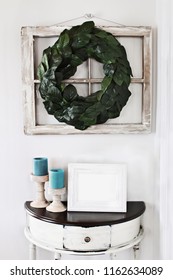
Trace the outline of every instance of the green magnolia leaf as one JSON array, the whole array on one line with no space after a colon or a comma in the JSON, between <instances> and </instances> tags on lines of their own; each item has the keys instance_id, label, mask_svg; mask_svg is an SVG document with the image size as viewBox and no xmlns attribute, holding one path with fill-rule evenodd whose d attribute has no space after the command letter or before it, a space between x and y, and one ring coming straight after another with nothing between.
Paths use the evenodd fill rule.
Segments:
<instances>
[{"instance_id":1,"label":"green magnolia leaf","mask_svg":"<svg viewBox=\"0 0 173 280\"><path fill-rule=\"evenodd\" d=\"M102 105L103 105L107 108L105 109L109 109L115 102L118 96L118 92L116 88L113 84L114 83L112 83L107 90L106 90L104 95L102 96L101 101Z\"/></svg>"},{"instance_id":2,"label":"green magnolia leaf","mask_svg":"<svg viewBox=\"0 0 173 280\"><path fill-rule=\"evenodd\" d=\"M105 91L101 90L99 91L98 91L95 93L97 97L97 101L100 101L104 93L104 92Z\"/></svg>"},{"instance_id":3,"label":"green magnolia leaf","mask_svg":"<svg viewBox=\"0 0 173 280\"><path fill-rule=\"evenodd\" d=\"M105 109L103 105L99 102L95 103L95 104L88 107L85 112L85 117L93 117L91 116L97 117L100 113L101 111Z\"/></svg>"},{"instance_id":4,"label":"green magnolia leaf","mask_svg":"<svg viewBox=\"0 0 173 280\"><path fill-rule=\"evenodd\" d=\"M79 34L75 36L73 41L72 43L72 47L76 49L82 48L84 47L89 43L91 36L90 34L84 34L86 33L82 34L84 33L79 33Z\"/></svg>"},{"instance_id":5,"label":"green magnolia leaf","mask_svg":"<svg viewBox=\"0 0 173 280\"><path fill-rule=\"evenodd\" d=\"M107 38L108 34L106 31L98 29L97 27L95 30L95 36L99 38L103 39Z\"/></svg>"},{"instance_id":6,"label":"green magnolia leaf","mask_svg":"<svg viewBox=\"0 0 173 280\"><path fill-rule=\"evenodd\" d=\"M39 87L40 92L43 99L47 100L51 100L52 102L52 98L56 98L56 101L61 101L62 99L61 91L48 79L45 77L44 77Z\"/></svg>"},{"instance_id":7,"label":"green magnolia leaf","mask_svg":"<svg viewBox=\"0 0 173 280\"><path fill-rule=\"evenodd\" d=\"M121 105L121 109L125 106L128 100L131 95L131 92L129 91L127 86L125 85L121 86L120 88L120 86L116 86L116 91L119 93L117 97L117 102Z\"/></svg>"},{"instance_id":8,"label":"green magnolia leaf","mask_svg":"<svg viewBox=\"0 0 173 280\"><path fill-rule=\"evenodd\" d=\"M45 53L42 58L42 63L44 66L46 72L49 68L49 66L48 57L46 53Z\"/></svg>"},{"instance_id":9,"label":"green magnolia leaf","mask_svg":"<svg viewBox=\"0 0 173 280\"><path fill-rule=\"evenodd\" d=\"M62 101L62 95L60 91L54 84L50 83L48 88L47 91L47 97L49 96L48 100L49 98L51 101L53 97L55 99L58 100L58 102Z\"/></svg>"},{"instance_id":10,"label":"green magnolia leaf","mask_svg":"<svg viewBox=\"0 0 173 280\"><path fill-rule=\"evenodd\" d=\"M112 77L105 76L101 84L101 88L103 92L104 93L107 89L111 83L112 79Z\"/></svg>"},{"instance_id":11,"label":"green magnolia leaf","mask_svg":"<svg viewBox=\"0 0 173 280\"><path fill-rule=\"evenodd\" d=\"M53 48L49 47L43 51L43 57L45 53L48 57L49 59L51 55L51 51L52 49Z\"/></svg>"},{"instance_id":12,"label":"green magnolia leaf","mask_svg":"<svg viewBox=\"0 0 173 280\"><path fill-rule=\"evenodd\" d=\"M124 66L127 72L128 75L129 73L129 76L133 76L131 68L129 63L128 60L122 58L118 58L117 61L117 62L119 66L120 67ZM121 70L124 72L124 69Z\"/></svg>"},{"instance_id":13,"label":"green magnolia leaf","mask_svg":"<svg viewBox=\"0 0 173 280\"><path fill-rule=\"evenodd\" d=\"M111 77L112 77L114 73L117 68L117 65L112 63L113 64L104 64L103 68L104 72L105 75Z\"/></svg>"},{"instance_id":14,"label":"green magnolia leaf","mask_svg":"<svg viewBox=\"0 0 173 280\"><path fill-rule=\"evenodd\" d=\"M77 26L73 26L70 30L68 30L69 37L72 38L74 37L72 36L74 36L79 33L78 32L80 26L78 24Z\"/></svg>"},{"instance_id":15,"label":"green magnolia leaf","mask_svg":"<svg viewBox=\"0 0 173 280\"><path fill-rule=\"evenodd\" d=\"M89 115L89 117L85 116L83 116L79 118L80 122L81 122L82 126L77 123L76 122L75 128L82 130L83 130L89 127L90 126L94 125L96 122L97 118L96 116L94 117L95 116L90 117Z\"/></svg>"},{"instance_id":16,"label":"green magnolia leaf","mask_svg":"<svg viewBox=\"0 0 173 280\"><path fill-rule=\"evenodd\" d=\"M76 67L77 66L83 63L83 59L82 61L77 55L72 54L71 57L71 62L70 63L71 65Z\"/></svg>"},{"instance_id":17,"label":"green magnolia leaf","mask_svg":"<svg viewBox=\"0 0 173 280\"><path fill-rule=\"evenodd\" d=\"M77 103L73 102L71 108L71 112L73 112L73 119L75 114L76 115L77 113L78 116L82 114L84 112L84 108L83 108L81 103L79 102L75 102Z\"/></svg>"},{"instance_id":18,"label":"green magnolia leaf","mask_svg":"<svg viewBox=\"0 0 173 280\"><path fill-rule=\"evenodd\" d=\"M62 54L65 59L67 58L71 58L72 54L72 48L71 50L70 46L67 46L63 48L63 53Z\"/></svg>"},{"instance_id":19,"label":"green magnolia leaf","mask_svg":"<svg viewBox=\"0 0 173 280\"><path fill-rule=\"evenodd\" d=\"M51 81L55 81L55 68L50 68L45 74L44 76Z\"/></svg>"},{"instance_id":20,"label":"green magnolia leaf","mask_svg":"<svg viewBox=\"0 0 173 280\"><path fill-rule=\"evenodd\" d=\"M109 118L108 112L107 111L105 107L104 111L101 112L97 117L97 123L100 124L105 123Z\"/></svg>"},{"instance_id":21,"label":"green magnolia leaf","mask_svg":"<svg viewBox=\"0 0 173 280\"><path fill-rule=\"evenodd\" d=\"M118 71L117 70L113 77L113 79L117 85L118 84L120 86L123 84L124 80L124 76L122 72Z\"/></svg>"},{"instance_id":22,"label":"green magnolia leaf","mask_svg":"<svg viewBox=\"0 0 173 280\"><path fill-rule=\"evenodd\" d=\"M63 77L63 79L68 79L76 73L77 67L74 67L70 65L67 66L63 69L61 73L62 73Z\"/></svg>"},{"instance_id":23,"label":"green magnolia leaf","mask_svg":"<svg viewBox=\"0 0 173 280\"><path fill-rule=\"evenodd\" d=\"M108 35L106 38L108 46L109 46L114 49L116 49L117 52L117 46L120 46L120 44L116 38L111 34L112 35Z\"/></svg>"},{"instance_id":24,"label":"green magnolia leaf","mask_svg":"<svg viewBox=\"0 0 173 280\"><path fill-rule=\"evenodd\" d=\"M124 75L124 82L128 87L130 85L131 79L129 75L125 74Z\"/></svg>"},{"instance_id":25,"label":"green magnolia leaf","mask_svg":"<svg viewBox=\"0 0 173 280\"><path fill-rule=\"evenodd\" d=\"M42 63L40 63L37 70L37 75L39 80L41 81L42 80L45 73L45 69Z\"/></svg>"},{"instance_id":26,"label":"green magnolia leaf","mask_svg":"<svg viewBox=\"0 0 173 280\"><path fill-rule=\"evenodd\" d=\"M56 103L55 103L51 101L47 101L49 100L43 102L43 103L48 113L48 114L53 115L55 114L53 113L59 110L62 110L62 107Z\"/></svg>"},{"instance_id":27,"label":"green magnolia leaf","mask_svg":"<svg viewBox=\"0 0 173 280\"><path fill-rule=\"evenodd\" d=\"M120 86L124 83L128 86L129 86L131 79L130 75L126 73L123 71L121 71L121 68L118 68L113 77L113 79L117 85L118 84Z\"/></svg>"},{"instance_id":28,"label":"green magnolia leaf","mask_svg":"<svg viewBox=\"0 0 173 280\"><path fill-rule=\"evenodd\" d=\"M90 126L95 124L97 122L97 118L100 122L101 120L101 113L103 113L105 109L105 107L99 102L97 102L97 103L87 108L87 110L82 114L81 115L79 119L80 120L82 125L77 124L75 127L79 129L83 130Z\"/></svg>"},{"instance_id":29,"label":"green magnolia leaf","mask_svg":"<svg viewBox=\"0 0 173 280\"><path fill-rule=\"evenodd\" d=\"M127 59L127 54L125 48L121 45L119 45L120 50L122 54L122 57L125 59Z\"/></svg>"},{"instance_id":30,"label":"green magnolia leaf","mask_svg":"<svg viewBox=\"0 0 173 280\"><path fill-rule=\"evenodd\" d=\"M119 117L120 115L121 110L119 105L115 102L114 105L107 110L108 115L108 119L109 117L110 119Z\"/></svg>"},{"instance_id":31,"label":"green magnolia leaf","mask_svg":"<svg viewBox=\"0 0 173 280\"><path fill-rule=\"evenodd\" d=\"M92 103L93 104L97 102L98 101L99 93L101 91L97 92L96 92L91 95L90 95L85 98L85 102Z\"/></svg>"},{"instance_id":32,"label":"green magnolia leaf","mask_svg":"<svg viewBox=\"0 0 173 280\"><path fill-rule=\"evenodd\" d=\"M41 80L42 80L44 75L49 68L49 64L48 57L47 53L49 52L49 48L47 49L43 52L43 56L41 62L38 67L37 70L37 75L40 81Z\"/></svg>"},{"instance_id":33,"label":"green magnolia leaf","mask_svg":"<svg viewBox=\"0 0 173 280\"><path fill-rule=\"evenodd\" d=\"M80 60L81 58L82 63L83 62L88 59L88 53L86 48L81 48L79 49L73 50L75 56L76 54L77 58L78 56Z\"/></svg>"},{"instance_id":34,"label":"green magnolia leaf","mask_svg":"<svg viewBox=\"0 0 173 280\"><path fill-rule=\"evenodd\" d=\"M78 29L78 32L81 33L89 33L93 30L94 26L94 22L92 21L86 21L88 22L84 22Z\"/></svg>"},{"instance_id":35,"label":"green magnolia leaf","mask_svg":"<svg viewBox=\"0 0 173 280\"><path fill-rule=\"evenodd\" d=\"M70 40L69 36L66 32L61 35L60 36L58 40L55 44L55 45L58 49L62 49L68 45Z\"/></svg>"},{"instance_id":36,"label":"green magnolia leaf","mask_svg":"<svg viewBox=\"0 0 173 280\"><path fill-rule=\"evenodd\" d=\"M123 65L119 64L117 67L118 70L130 76L131 74L130 68L126 67Z\"/></svg>"},{"instance_id":37,"label":"green magnolia leaf","mask_svg":"<svg viewBox=\"0 0 173 280\"><path fill-rule=\"evenodd\" d=\"M83 130L90 126L94 125L95 124L97 120L97 115L99 114L95 115L97 114L82 114L79 119L82 125L82 126L76 123L75 128Z\"/></svg>"},{"instance_id":38,"label":"green magnolia leaf","mask_svg":"<svg viewBox=\"0 0 173 280\"><path fill-rule=\"evenodd\" d=\"M99 60L101 62L107 64L112 64L116 63L116 59L121 55L118 49L118 47L116 51L110 48L108 53L107 50L108 49L107 45L103 43L103 44L97 46L95 50L94 49L94 54L95 58Z\"/></svg>"},{"instance_id":39,"label":"green magnolia leaf","mask_svg":"<svg viewBox=\"0 0 173 280\"><path fill-rule=\"evenodd\" d=\"M47 93L49 86L51 82L46 78L43 76L43 80L42 78L39 88L40 93L42 98L45 99L46 99L47 95Z\"/></svg>"},{"instance_id":40,"label":"green magnolia leaf","mask_svg":"<svg viewBox=\"0 0 173 280\"><path fill-rule=\"evenodd\" d=\"M55 79L57 84L60 84L62 82L63 78L63 74L60 72L55 72Z\"/></svg>"},{"instance_id":41,"label":"green magnolia leaf","mask_svg":"<svg viewBox=\"0 0 173 280\"><path fill-rule=\"evenodd\" d=\"M72 85L67 85L64 90L63 94L64 100L65 98L67 102L70 102L77 98L78 96L76 88Z\"/></svg>"},{"instance_id":42,"label":"green magnolia leaf","mask_svg":"<svg viewBox=\"0 0 173 280\"><path fill-rule=\"evenodd\" d=\"M82 106L81 102L72 102L70 106L66 107L65 108L62 112L62 110L55 112L54 116L58 119L58 121L62 122L66 122L67 123L75 126L77 124L83 125L83 124L79 119L81 115L84 111L85 108Z\"/></svg>"}]
</instances>

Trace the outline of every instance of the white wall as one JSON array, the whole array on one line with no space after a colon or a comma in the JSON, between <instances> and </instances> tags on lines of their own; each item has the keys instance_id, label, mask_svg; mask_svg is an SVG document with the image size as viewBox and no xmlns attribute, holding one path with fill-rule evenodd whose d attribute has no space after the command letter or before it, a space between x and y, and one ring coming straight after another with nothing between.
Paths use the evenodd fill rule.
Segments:
<instances>
[{"instance_id":1,"label":"white wall","mask_svg":"<svg viewBox=\"0 0 173 280\"><path fill-rule=\"evenodd\" d=\"M25 224L25 219L24 202L27 200L32 200L35 194L34 189L29 177L32 167L32 158L38 156L45 156L49 158L50 167L61 167L66 169L68 162L89 162L106 163L127 162L128 166L128 200L142 200L146 202L147 209L144 216L144 224L146 232L145 238L142 244L142 249L140 255L142 259L149 259L158 258L157 251L158 245L154 240L154 206L155 202L154 195L154 189L157 184L156 174L157 159L155 145L155 132L148 135L90 135L44 136L26 136L23 132L23 116L21 82L21 67L20 30L22 26L46 25L50 25L74 18L82 16L87 13L95 14L98 17L110 20L127 25L150 25L155 27L155 0L107 0L106 2L98 0L86 0L88 1L74 0L59 1L53 0L46 1L44 0L0 0L0 20L1 18L0 31L1 40L0 47L0 60L1 64L0 71L1 82L0 97L1 102L0 119L0 126L1 130L0 141L1 191L1 202L0 207L1 211L0 250L0 259L28 259L28 243L25 239L23 232ZM40 258L51 258L50 254L40 251ZM121 258L126 258L131 257L131 253L127 252L116 257ZM84 17L81 22L85 20Z\"/></svg>"},{"instance_id":2,"label":"white wall","mask_svg":"<svg viewBox=\"0 0 173 280\"><path fill-rule=\"evenodd\" d=\"M173 189L172 185L173 177L173 144L173 113L172 109L173 101L173 82L172 78L173 72L173 24L173 20L172 16L173 12L172 0L157 0L156 16L158 24L157 23L158 33L157 31L158 53L157 63L158 67L157 82L158 86L157 95L158 102L157 103L157 131L160 149L160 168L159 172L160 176L160 191L158 208L160 213L160 259L173 259L173 224L172 213Z\"/></svg>"}]
</instances>

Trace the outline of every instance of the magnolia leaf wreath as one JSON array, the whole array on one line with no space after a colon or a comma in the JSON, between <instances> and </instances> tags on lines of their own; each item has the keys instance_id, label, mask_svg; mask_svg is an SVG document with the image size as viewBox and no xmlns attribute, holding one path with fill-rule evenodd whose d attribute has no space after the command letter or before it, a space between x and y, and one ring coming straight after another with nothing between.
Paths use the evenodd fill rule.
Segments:
<instances>
[{"instance_id":1,"label":"magnolia leaf wreath","mask_svg":"<svg viewBox=\"0 0 173 280\"><path fill-rule=\"evenodd\" d=\"M68 30L66 29L61 33L58 39L53 46L44 50L41 62L38 67L38 77L40 81L39 90L45 107L48 113L52 115L60 122L64 122L69 125L71 125L80 130L84 130L93 125L105 123L109 119L115 118L119 116L122 109L126 104L131 93L128 89L131 79L132 73L130 65L128 61L125 49L112 34L96 27L93 21L87 21L81 25L75 26ZM100 90L93 93L86 97L80 96L77 91L74 85L64 82L76 73L78 66L88 59L89 57L103 64L103 71L105 75L102 81Z\"/></svg>"}]
</instances>

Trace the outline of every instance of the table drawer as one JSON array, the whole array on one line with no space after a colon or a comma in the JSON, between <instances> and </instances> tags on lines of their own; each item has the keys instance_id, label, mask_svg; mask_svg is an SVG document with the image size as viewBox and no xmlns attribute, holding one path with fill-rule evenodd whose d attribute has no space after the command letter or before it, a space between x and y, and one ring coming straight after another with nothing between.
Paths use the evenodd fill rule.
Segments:
<instances>
[{"instance_id":1,"label":"table drawer","mask_svg":"<svg viewBox=\"0 0 173 280\"><path fill-rule=\"evenodd\" d=\"M82 227L66 226L64 229L64 248L69 249L67 250L82 251L92 251L105 250L109 248L110 246L110 226L94 227L86 228Z\"/></svg>"}]
</instances>

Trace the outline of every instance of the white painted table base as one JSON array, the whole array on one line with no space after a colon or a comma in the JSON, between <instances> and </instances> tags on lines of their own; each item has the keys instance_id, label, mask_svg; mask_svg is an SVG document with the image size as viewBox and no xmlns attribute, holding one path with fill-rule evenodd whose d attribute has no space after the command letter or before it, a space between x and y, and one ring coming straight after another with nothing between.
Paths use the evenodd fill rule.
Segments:
<instances>
[{"instance_id":1,"label":"white painted table base","mask_svg":"<svg viewBox=\"0 0 173 280\"><path fill-rule=\"evenodd\" d=\"M140 245L140 243L144 236L144 231L142 227L141 227L138 235L132 240L131 240L127 243L116 246L104 251L98 251L100 252L95 251L91 252L79 252L71 251L63 249L63 250L54 248L49 245L34 239L31 235L28 229L29 228L25 228L25 234L26 238L30 241L29 248L29 259L32 260L36 260L36 248L39 247L46 250L53 252L54 252L54 260L60 260L62 255L62 254L77 255L81 256L86 255L86 256L93 255L97 255L110 254L110 259L115 260L118 252L132 248L134 253L134 259L137 259L137 251L139 251Z\"/></svg>"},{"instance_id":2,"label":"white painted table base","mask_svg":"<svg viewBox=\"0 0 173 280\"><path fill-rule=\"evenodd\" d=\"M100 214L92 213L82 213L78 212L72 213L67 212L57 213L51 213L43 209L35 209L31 207L29 202L25 202L25 206L27 215L27 224L25 228L25 235L30 243L29 259L34 260L37 258L36 253L36 248L38 247L54 253L54 259L59 260L62 254L66 254L80 256L102 255L109 254L111 259L115 259L117 254L121 251L132 248L134 253L134 259L137 259L137 253L139 250L140 243L144 235L144 231L141 225L141 216L145 210L145 206L143 202L129 202L129 213L109 213L111 214L104 213Z\"/></svg>"}]
</instances>

